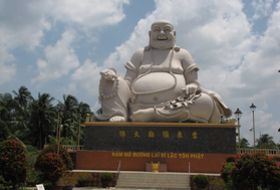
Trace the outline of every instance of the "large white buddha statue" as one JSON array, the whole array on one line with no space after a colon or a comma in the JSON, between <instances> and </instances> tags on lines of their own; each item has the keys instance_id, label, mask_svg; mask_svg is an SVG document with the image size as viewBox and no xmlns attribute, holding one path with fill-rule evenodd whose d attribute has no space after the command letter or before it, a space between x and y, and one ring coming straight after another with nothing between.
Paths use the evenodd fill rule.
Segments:
<instances>
[{"instance_id":1,"label":"large white buddha statue","mask_svg":"<svg viewBox=\"0 0 280 190\"><path fill-rule=\"evenodd\" d=\"M161 121L188 122L186 121L198 122L219 123L222 116L227 117L231 115L231 111L222 101L218 94L202 88L198 81L198 67L187 50L175 46L176 33L172 24L166 21L159 21L153 23L149 32L149 45L143 49L136 51L129 62L127 62L125 66L127 70L125 78L119 77L114 69L107 69L101 72L100 91L100 100L102 108L102 114L98 116L100 120L119 121Z\"/></svg>"}]
</instances>

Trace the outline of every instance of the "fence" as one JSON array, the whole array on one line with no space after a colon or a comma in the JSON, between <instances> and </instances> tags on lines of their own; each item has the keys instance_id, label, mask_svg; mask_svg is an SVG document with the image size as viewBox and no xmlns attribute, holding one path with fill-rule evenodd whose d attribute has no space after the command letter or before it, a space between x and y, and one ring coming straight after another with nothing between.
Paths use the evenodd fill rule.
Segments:
<instances>
[{"instance_id":1,"label":"fence","mask_svg":"<svg viewBox=\"0 0 280 190\"><path fill-rule=\"evenodd\" d=\"M238 148L237 151L238 154L258 154L256 153L264 154L270 156L280 156L280 150L278 149L262 149L246 148Z\"/></svg>"}]
</instances>

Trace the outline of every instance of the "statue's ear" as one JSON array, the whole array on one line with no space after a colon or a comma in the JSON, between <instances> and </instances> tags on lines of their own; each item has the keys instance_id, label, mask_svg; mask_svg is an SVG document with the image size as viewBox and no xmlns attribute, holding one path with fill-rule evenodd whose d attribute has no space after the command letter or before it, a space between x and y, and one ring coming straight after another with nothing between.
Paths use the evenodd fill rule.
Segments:
<instances>
[{"instance_id":1,"label":"statue's ear","mask_svg":"<svg viewBox=\"0 0 280 190\"><path fill-rule=\"evenodd\" d=\"M151 31L149 31L149 37L151 37Z\"/></svg>"},{"instance_id":2,"label":"statue's ear","mask_svg":"<svg viewBox=\"0 0 280 190\"><path fill-rule=\"evenodd\" d=\"M174 31L174 36L176 36L176 31Z\"/></svg>"}]
</instances>

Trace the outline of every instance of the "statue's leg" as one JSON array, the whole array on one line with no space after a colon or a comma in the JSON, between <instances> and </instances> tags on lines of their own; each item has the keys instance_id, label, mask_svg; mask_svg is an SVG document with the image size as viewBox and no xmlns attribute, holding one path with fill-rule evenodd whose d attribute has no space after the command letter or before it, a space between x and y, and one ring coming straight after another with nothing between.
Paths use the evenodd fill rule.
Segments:
<instances>
[{"instance_id":1,"label":"statue's leg","mask_svg":"<svg viewBox=\"0 0 280 190\"><path fill-rule=\"evenodd\" d=\"M189 121L211 123L219 123L220 121L221 115L218 109L214 100L211 96L206 93L202 93L192 100L179 101L178 104L182 105L176 108L172 108L169 106L164 106L164 105L147 108L138 109L134 111L132 105L132 111L131 120L134 121L145 121L143 122L152 121L164 121L168 122L171 121L178 122Z\"/></svg>"},{"instance_id":2,"label":"statue's leg","mask_svg":"<svg viewBox=\"0 0 280 190\"><path fill-rule=\"evenodd\" d=\"M194 101L194 103L189 105L190 114L189 118L190 120L206 122L213 123L219 123L221 118L221 113L220 113L214 100L211 96L205 93L201 93L201 96Z\"/></svg>"},{"instance_id":3,"label":"statue's leg","mask_svg":"<svg viewBox=\"0 0 280 190\"><path fill-rule=\"evenodd\" d=\"M145 109L140 109L136 111L133 111L130 118L132 120L130 121L141 122L149 122L154 121L155 115L155 109L153 108L143 108Z\"/></svg>"},{"instance_id":4,"label":"statue's leg","mask_svg":"<svg viewBox=\"0 0 280 190\"><path fill-rule=\"evenodd\" d=\"M217 106L215 100L214 103L215 104L213 110L212 109L212 114L209 120L209 123L220 123L221 121L222 114L220 112Z\"/></svg>"},{"instance_id":5,"label":"statue's leg","mask_svg":"<svg viewBox=\"0 0 280 190\"><path fill-rule=\"evenodd\" d=\"M201 93L201 94L192 100L187 100L180 102L179 100L178 104L179 104L177 108L164 107L158 108L156 109L154 119L156 121L188 121L212 123L219 123L220 121L220 117L221 115L217 107L215 102L211 96L205 93Z\"/></svg>"}]
</instances>

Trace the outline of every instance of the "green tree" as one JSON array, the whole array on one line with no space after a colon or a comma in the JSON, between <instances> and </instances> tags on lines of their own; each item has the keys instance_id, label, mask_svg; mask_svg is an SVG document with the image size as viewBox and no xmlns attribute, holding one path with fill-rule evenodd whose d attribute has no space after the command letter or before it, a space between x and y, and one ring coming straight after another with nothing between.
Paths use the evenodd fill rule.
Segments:
<instances>
[{"instance_id":1,"label":"green tree","mask_svg":"<svg viewBox=\"0 0 280 190\"><path fill-rule=\"evenodd\" d=\"M0 142L6 140L8 137L10 133L8 126L5 121L4 121L0 119Z\"/></svg>"},{"instance_id":2,"label":"green tree","mask_svg":"<svg viewBox=\"0 0 280 190\"><path fill-rule=\"evenodd\" d=\"M81 102L79 104L78 110L79 108L79 113L81 117L80 119L80 123L81 123L85 122L88 114L93 114L93 113L90 108L90 107L87 103Z\"/></svg>"},{"instance_id":3,"label":"green tree","mask_svg":"<svg viewBox=\"0 0 280 190\"><path fill-rule=\"evenodd\" d=\"M78 142L79 140L79 144L83 144L84 134L83 130L81 130L81 126L80 124L85 122L87 118L88 115L92 115L93 113L92 111L91 113L90 107L87 103L81 102L79 104L79 115L80 117L79 126L77 137L79 137Z\"/></svg>"},{"instance_id":4,"label":"green tree","mask_svg":"<svg viewBox=\"0 0 280 190\"><path fill-rule=\"evenodd\" d=\"M249 143L247 139L245 138L241 138L240 143L240 148L248 148L249 147ZM238 145L239 147L239 144Z\"/></svg>"},{"instance_id":5,"label":"green tree","mask_svg":"<svg viewBox=\"0 0 280 190\"><path fill-rule=\"evenodd\" d=\"M1 130L0 135L1 133L0 138L3 140L7 139L10 134L13 134L14 130L13 131L14 127L13 123L14 119L14 103L12 95L10 93L6 93L4 94L0 94L0 128Z\"/></svg>"},{"instance_id":6,"label":"green tree","mask_svg":"<svg viewBox=\"0 0 280 190\"><path fill-rule=\"evenodd\" d=\"M62 137L72 139L70 140L74 143L77 139L76 138L77 131L78 131L80 115L79 117L79 104L77 98L71 95L67 95L66 97L65 95L63 96L64 102L63 113L62 120L62 124L63 128L61 134Z\"/></svg>"},{"instance_id":7,"label":"green tree","mask_svg":"<svg viewBox=\"0 0 280 190\"><path fill-rule=\"evenodd\" d=\"M80 123L85 121L88 113L92 113L88 104L81 102L78 101L77 98L71 95L64 95L63 98L63 102L59 102L56 107L56 109L59 113L59 118L62 120L60 120L58 125L60 125L61 123L62 129L61 133L62 141L63 143L68 144L76 144L78 140L78 136L82 136L83 134L81 130L80 129Z\"/></svg>"},{"instance_id":8,"label":"green tree","mask_svg":"<svg viewBox=\"0 0 280 190\"><path fill-rule=\"evenodd\" d=\"M13 91L13 92L15 96L14 99L18 104L17 106L19 107L22 112L27 111L28 107L28 106L33 99L33 98L30 92L25 86L21 86L18 91L19 92Z\"/></svg>"},{"instance_id":9,"label":"green tree","mask_svg":"<svg viewBox=\"0 0 280 190\"><path fill-rule=\"evenodd\" d=\"M230 177L232 181L232 185L233 189L240 190L256 190L260 188L272 190L278 190L280 182L280 168L277 167L274 161L268 159L267 156L263 155L255 154L257 155L242 155L240 159L235 162L231 172L229 173L228 177Z\"/></svg>"},{"instance_id":10,"label":"green tree","mask_svg":"<svg viewBox=\"0 0 280 190\"><path fill-rule=\"evenodd\" d=\"M56 112L54 107L52 104L54 98L49 95L49 94L45 93L44 94L40 94L38 95L38 99L33 101L31 105L30 127L30 131L29 136L31 140L32 145L38 147L36 148L42 149L44 145L44 144L49 143L50 137L50 136L54 136L55 132L56 120Z\"/></svg>"},{"instance_id":11,"label":"green tree","mask_svg":"<svg viewBox=\"0 0 280 190\"><path fill-rule=\"evenodd\" d=\"M260 148L269 149L273 149L277 148L276 144L273 140L273 137L268 135L269 134L262 134L259 138L258 140L257 138L257 147Z\"/></svg>"},{"instance_id":12,"label":"green tree","mask_svg":"<svg viewBox=\"0 0 280 190\"><path fill-rule=\"evenodd\" d=\"M14 121L15 127L15 131L12 133L14 134L21 139L26 142L25 140L29 138L26 138L26 137L28 133L29 127L28 127L30 115L30 106L33 100L33 96L32 98L30 91L26 88L27 87L21 86L18 91L19 92L13 91L13 92L15 96L14 98L15 114Z\"/></svg>"},{"instance_id":13,"label":"green tree","mask_svg":"<svg viewBox=\"0 0 280 190\"><path fill-rule=\"evenodd\" d=\"M25 183L27 166L26 161L26 153L24 144L19 140L15 138L13 138L5 141L1 144L0 149L0 169L1 167L0 173L4 180L15 190L19 188L21 184Z\"/></svg>"}]
</instances>

